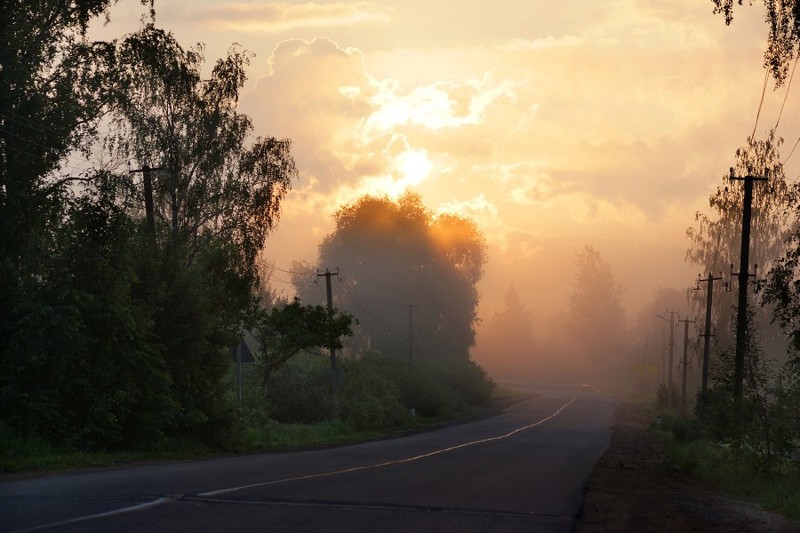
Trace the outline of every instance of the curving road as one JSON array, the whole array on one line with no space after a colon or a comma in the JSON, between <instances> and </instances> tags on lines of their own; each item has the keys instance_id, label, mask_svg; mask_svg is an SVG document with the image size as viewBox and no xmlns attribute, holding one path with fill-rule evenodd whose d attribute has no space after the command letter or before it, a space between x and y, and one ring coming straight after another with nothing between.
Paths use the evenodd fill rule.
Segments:
<instances>
[{"instance_id":1,"label":"curving road","mask_svg":"<svg viewBox=\"0 0 800 533\"><path fill-rule=\"evenodd\" d=\"M585 388L528 387L540 396L513 406L499 416L406 437L318 451L267 454L48 477L0 483L0 531L181 531L380 531L384 533L395 531L516 531L571 532L592 468L608 445L616 402Z\"/></svg>"}]
</instances>

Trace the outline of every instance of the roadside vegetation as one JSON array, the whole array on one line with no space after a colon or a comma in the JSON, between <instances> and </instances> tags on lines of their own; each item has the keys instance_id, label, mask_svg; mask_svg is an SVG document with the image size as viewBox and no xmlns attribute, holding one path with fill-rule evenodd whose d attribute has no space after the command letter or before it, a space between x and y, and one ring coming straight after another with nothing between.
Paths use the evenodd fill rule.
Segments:
<instances>
[{"instance_id":1,"label":"roadside vegetation","mask_svg":"<svg viewBox=\"0 0 800 533\"><path fill-rule=\"evenodd\" d=\"M783 140L774 134L781 117L763 139L756 137L757 124L745 145L736 152L735 163L709 198L710 213L696 213L696 225L686 231L691 244L686 257L706 273L726 280L728 291L715 290L710 315L714 345L709 357L708 387L698 393L685 413L677 412L678 391L668 391L661 385L655 411L672 460L681 469L727 491L758 502L798 522L800 518L800 320L800 185L784 175L784 164L789 158L779 155ZM790 81L800 49L800 3L766 1L768 33L764 64L777 88ZM749 262L747 286L736 285L733 265L740 263L746 193L744 181L734 177L759 177L769 185L753 190ZM735 13L747 8L732 0L712 0L718 13L723 15L727 24L733 23ZM694 323L705 324L706 291L688 291L695 306ZM736 293L740 288L749 302L744 308ZM698 362L704 355L696 348Z\"/></svg>"},{"instance_id":2,"label":"roadside vegetation","mask_svg":"<svg viewBox=\"0 0 800 533\"><path fill-rule=\"evenodd\" d=\"M685 473L703 480L726 492L760 504L800 523L800 462L796 458L786 457L768 467L761 456L750 449L743 449L730 442L720 441L705 437L699 423L695 420L687 420L660 410L661 422L660 435L665 443L671 462Z\"/></svg>"},{"instance_id":3,"label":"roadside vegetation","mask_svg":"<svg viewBox=\"0 0 800 533\"><path fill-rule=\"evenodd\" d=\"M110 453L59 446L35 437L20 438L5 430L0 431L0 445L4 451L0 459L0 472L11 473L108 466L151 461L192 459L223 454L305 449L347 444L413 432L443 423L465 419L486 414L520 399L519 395L495 389L494 384L477 365L467 362L457 368L432 364L409 366L407 362L374 353L342 362L346 376L340 388L338 408L341 414L336 418L333 392L329 379L329 360L324 354L303 352L279 369L265 386L262 382L256 365L246 365L242 373L242 399L238 400L235 367L229 373L226 400L238 413L229 433L219 436L214 443L176 439L156 449Z\"/></svg>"},{"instance_id":4,"label":"roadside vegetation","mask_svg":"<svg viewBox=\"0 0 800 533\"><path fill-rule=\"evenodd\" d=\"M317 265L299 264L290 272L298 299L275 294L270 289L266 240L279 222L282 203L298 175L290 139L254 137L252 120L238 110L251 54L235 46L209 66L200 43L186 48L168 30L156 27L153 1L143 0L149 11L138 31L107 43L87 40L89 21L107 16L115 0L16 2L2 11L7 30L0 37L0 287L0 470L9 471L104 464L133 460L195 457L199 455L338 444L415 429L434 422L462 416L489 404L494 384L468 354L474 342L479 295L476 287L486 262L484 237L471 220L457 215L431 213L418 195L408 194L397 200L367 196L338 209L335 231L321 242ZM257 340L253 362L245 364L241 402L238 397L239 369L231 362L231 350L246 332ZM307 289L333 263L342 282L332 302ZM331 373L327 352L339 351L336 371ZM410 312L416 312L413 341Z\"/></svg>"}]
</instances>

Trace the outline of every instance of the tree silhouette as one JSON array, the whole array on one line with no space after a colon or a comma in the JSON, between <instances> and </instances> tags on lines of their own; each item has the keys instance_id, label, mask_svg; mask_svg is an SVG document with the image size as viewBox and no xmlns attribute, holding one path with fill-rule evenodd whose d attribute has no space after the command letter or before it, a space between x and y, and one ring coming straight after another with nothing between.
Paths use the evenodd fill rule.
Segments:
<instances>
[{"instance_id":1,"label":"tree silhouette","mask_svg":"<svg viewBox=\"0 0 800 533\"><path fill-rule=\"evenodd\" d=\"M473 222L454 215L433 216L422 204L419 195L408 193L395 202L387 198L363 197L353 204L342 207L336 215L336 229L320 244L320 265L334 265L340 268L342 279L341 290L337 291L336 306L358 317L360 325L355 331L361 345L401 357L408 352L408 321L401 305L412 303L418 306L414 312L414 352L435 359L467 359L469 347L473 345L479 295L475 285L482 275L485 258L485 246L483 237Z\"/></svg>"}]
</instances>

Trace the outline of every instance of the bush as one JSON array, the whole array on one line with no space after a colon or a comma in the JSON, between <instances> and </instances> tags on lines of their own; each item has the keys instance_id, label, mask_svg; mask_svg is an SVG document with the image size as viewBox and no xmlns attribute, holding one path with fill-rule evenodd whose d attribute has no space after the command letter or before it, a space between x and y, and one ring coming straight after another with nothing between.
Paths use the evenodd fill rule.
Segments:
<instances>
[{"instance_id":1,"label":"bush","mask_svg":"<svg viewBox=\"0 0 800 533\"><path fill-rule=\"evenodd\" d=\"M495 386L494 382L490 379L482 367L470 360L463 360L439 365L438 369L445 383L450 387L469 405L477 406L487 404L491 398Z\"/></svg>"},{"instance_id":2,"label":"bush","mask_svg":"<svg viewBox=\"0 0 800 533\"><path fill-rule=\"evenodd\" d=\"M377 430L383 430L410 425L411 419L410 412L402 403L399 390L394 382L386 376L380 373L378 368L360 361L347 361L342 365L346 376L342 385L340 398L341 418L356 431Z\"/></svg>"},{"instance_id":3,"label":"bush","mask_svg":"<svg viewBox=\"0 0 800 533\"><path fill-rule=\"evenodd\" d=\"M409 410L413 408L419 416L430 417L444 416L458 411L464 406L464 402L458 396L455 391L448 387L430 366L410 365L404 360L376 353L367 353L358 360L360 364L369 368L374 372L391 380L397 388L403 406Z\"/></svg>"},{"instance_id":4,"label":"bush","mask_svg":"<svg viewBox=\"0 0 800 533\"><path fill-rule=\"evenodd\" d=\"M671 388L662 383L658 385L656 403L657 408L664 409L669 409L675 407L678 403L680 397L680 393L676 384L674 382Z\"/></svg>"},{"instance_id":5,"label":"bush","mask_svg":"<svg viewBox=\"0 0 800 533\"><path fill-rule=\"evenodd\" d=\"M327 358L316 354L300 353L271 374L266 387L266 396L269 403L270 417L280 422L311 424L331 419L334 411L331 386L329 380L329 362Z\"/></svg>"}]
</instances>

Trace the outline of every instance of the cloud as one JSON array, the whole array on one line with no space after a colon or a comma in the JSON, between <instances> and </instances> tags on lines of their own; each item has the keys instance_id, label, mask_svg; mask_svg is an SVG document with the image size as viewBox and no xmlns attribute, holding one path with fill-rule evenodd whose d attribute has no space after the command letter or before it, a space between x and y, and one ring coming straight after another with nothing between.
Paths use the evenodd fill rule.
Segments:
<instances>
[{"instance_id":1,"label":"cloud","mask_svg":"<svg viewBox=\"0 0 800 533\"><path fill-rule=\"evenodd\" d=\"M493 70L459 83L445 82L417 86L406 90L394 79L377 80L366 71L363 52L354 48L343 48L330 39L318 38L310 42L295 39L280 42L268 60L269 74L257 81L255 92L242 97L241 109L253 118L258 134L291 138L301 175L300 192L287 199L299 211L315 211L328 204L326 213L365 194L399 196L408 188L419 189L430 181L442 181L442 176L458 165L457 156L464 146L460 139L467 127L480 128L503 102L514 102L516 88L525 81L518 71ZM441 142L432 142L432 136L439 136ZM280 126L280 130L271 130L270 125Z\"/></svg>"},{"instance_id":2,"label":"cloud","mask_svg":"<svg viewBox=\"0 0 800 533\"><path fill-rule=\"evenodd\" d=\"M430 208L455 211L474 218L494 249L509 257L529 257L559 239L599 240L605 235L637 234L686 210L688 225L727 162L752 127L752 114L740 110L755 109L763 75L747 67L760 65L760 51L743 54L719 46L721 32L705 28L661 1L605 3L598 24L562 36L534 35L481 45L384 49L375 53L341 45L332 39L286 40L277 45L269 59L269 74L258 81L255 93L242 99L243 109L253 117L259 133L291 138L302 179L286 200L284 213L331 214L340 206L366 194L397 196L408 187L420 192ZM678 228L675 239L682 238L684 227Z\"/></svg>"},{"instance_id":3,"label":"cloud","mask_svg":"<svg viewBox=\"0 0 800 533\"><path fill-rule=\"evenodd\" d=\"M253 33L275 33L286 32L300 28L325 28L354 25L386 21L390 19L390 10L375 3L363 1L350 3L344 2L320 3L315 2L291 3L282 2L260 3L235 3L218 6L195 7L192 12L186 14L186 18L200 23L209 28L220 31L233 31Z\"/></svg>"}]
</instances>

